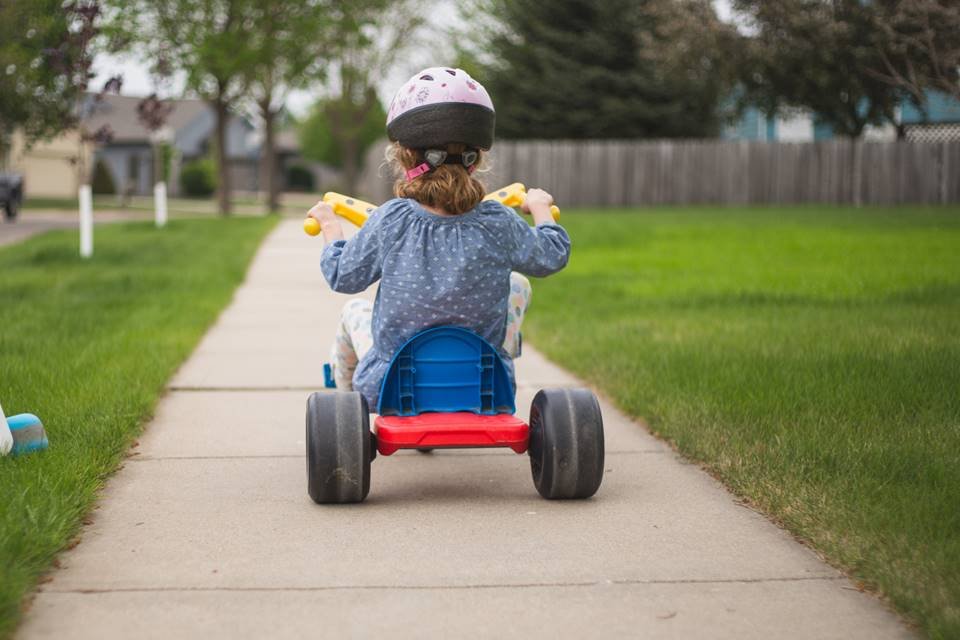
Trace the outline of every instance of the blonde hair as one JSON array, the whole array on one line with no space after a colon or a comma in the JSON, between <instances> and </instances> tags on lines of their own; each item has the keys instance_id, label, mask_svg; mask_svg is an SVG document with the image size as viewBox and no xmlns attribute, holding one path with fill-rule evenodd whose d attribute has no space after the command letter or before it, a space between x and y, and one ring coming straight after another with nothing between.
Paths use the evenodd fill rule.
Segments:
<instances>
[{"instance_id":1,"label":"blonde hair","mask_svg":"<svg viewBox=\"0 0 960 640\"><path fill-rule=\"evenodd\" d=\"M402 146L396 142L387 147L386 160L392 168L397 179L394 185L394 195L403 198L411 198L424 205L442 210L449 214L458 215L471 210L483 199L485 192L483 184L471 175L465 167L454 164L443 164L433 170L410 181L406 180L406 171L417 166L425 161L422 152ZM457 143L446 145L447 154L459 154L467 149L466 145ZM476 167L482 167L485 153L480 151Z\"/></svg>"}]
</instances>

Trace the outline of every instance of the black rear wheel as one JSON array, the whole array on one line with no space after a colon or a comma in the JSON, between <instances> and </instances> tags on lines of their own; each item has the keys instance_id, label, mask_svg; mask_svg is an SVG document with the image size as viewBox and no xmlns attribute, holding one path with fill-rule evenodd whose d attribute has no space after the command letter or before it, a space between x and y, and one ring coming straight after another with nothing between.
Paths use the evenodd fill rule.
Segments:
<instances>
[{"instance_id":1,"label":"black rear wheel","mask_svg":"<svg viewBox=\"0 0 960 640\"><path fill-rule=\"evenodd\" d=\"M308 493L314 501L321 504L334 503L361 503L370 491L370 464L373 457L373 441L369 427L369 410L365 399L358 392L319 392L311 395L307 401L306 426Z\"/></svg>"},{"instance_id":2,"label":"black rear wheel","mask_svg":"<svg viewBox=\"0 0 960 640\"><path fill-rule=\"evenodd\" d=\"M546 499L568 499L587 498L595 494L602 481L604 469L604 441L602 417L597 399L591 391L584 389L543 389L534 397L530 413L530 433L529 452L534 483L539 493Z\"/></svg>"}]
</instances>

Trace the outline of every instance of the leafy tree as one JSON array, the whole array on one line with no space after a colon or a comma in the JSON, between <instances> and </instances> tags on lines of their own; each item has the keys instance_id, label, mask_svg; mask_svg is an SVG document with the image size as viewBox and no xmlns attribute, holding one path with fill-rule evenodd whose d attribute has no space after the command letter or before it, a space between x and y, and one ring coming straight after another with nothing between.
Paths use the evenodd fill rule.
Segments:
<instances>
[{"instance_id":1,"label":"leafy tree","mask_svg":"<svg viewBox=\"0 0 960 640\"><path fill-rule=\"evenodd\" d=\"M218 189L218 206L221 214L228 215L231 209L229 172L226 154L226 132L231 110L244 93L246 73L253 63L253 57L247 43L254 29L253 13L256 0L112 0L113 8L112 29L125 37L127 48L137 47L154 65L154 72L162 77L178 70L185 73L187 87L207 102L215 114L215 153Z\"/></svg>"},{"instance_id":2,"label":"leafy tree","mask_svg":"<svg viewBox=\"0 0 960 640\"><path fill-rule=\"evenodd\" d=\"M72 117L72 109L77 93L76 87L71 83L60 84L63 74L48 64L49 52L67 41L69 22L65 14L59 10L60 2L56 0L39 0L33 3L0 3L0 111L0 160L10 146L10 136L15 129L21 129L29 140L51 135L61 131L64 120Z\"/></svg>"},{"instance_id":3,"label":"leafy tree","mask_svg":"<svg viewBox=\"0 0 960 640\"><path fill-rule=\"evenodd\" d=\"M329 106L326 100L320 100L314 105L306 119L298 125L300 142L303 155L310 159L343 169L345 168L345 154L342 145L342 139L334 135L327 114ZM357 148L355 157L362 158L370 146L376 141L384 136L384 124L386 120L386 113L379 101L373 104L366 112L362 126L358 127L354 138Z\"/></svg>"},{"instance_id":4,"label":"leafy tree","mask_svg":"<svg viewBox=\"0 0 960 640\"><path fill-rule=\"evenodd\" d=\"M482 81L491 93L496 106L498 135L511 138L600 138L702 136L716 134L720 123L720 106L731 84L726 51L735 38L734 29L720 22L708 0L561 0L545 3L534 0L487 0L481 11L470 16L471 28L479 35L480 51L473 54Z\"/></svg>"},{"instance_id":5,"label":"leafy tree","mask_svg":"<svg viewBox=\"0 0 960 640\"><path fill-rule=\"evenodd\" d=\"M771 114L783 106L804 107L814 112L821 121L830 125L839 134L853 138L859 137L866 126L895 121L896 109L904 94L896 87L870 72L883 67L882 57L889 44L886 34L875 24L875 4L856 0L735 0L734 7L747 16L752 36L745 40L742 70L746 97Z\"/></svg>"},{"instance_id":6,"label":"leafy tree","mask_svg":"<svg viewBox=\"0 0 960 640\"><path fill-rule=\"evenodd\" d=\"M336 36L329 32L328 2L317 0L281 3L274 0L254 0L251 17L253 28L245 44L250 51L252 62L245 71L247 85L264 126L264 138L261 161L261 175L268 197L268 211L277 211L279 207L279 185L276 179L276 122L289 91L303 86L324 74L329 40Z\"/></svg>"},{"instance_id":7,"label":"leafy tree","mask_svg":"<svg viewBox=\"0 0 960 640\"><path fill-rule=\"evenodd\" d=\"M168 152L168 144L156 138L159 133L163 130L174 107L171 102L160 99L155 92L138 102L137 109L138 121L149 131L153 157L153 183L165 181L167 172L166 165L166 156Z\"/></svg>"},{"instance_id":8,"label":"leafy tree","mask_svg":"<svg viewBox=\"0 0 960 640\"><path fill-rule=\"evenodd\" d=\"M33 0L0 3L0 126L0 161L5 158L13 131L18 129L22 132L28 144L79 126L85 111L93 104L86 96L99 29L100 5L94 0ZM81 131L81 144L93 141L105 141L111 135L107 129L95 132ZM82 149L78 156L78 174L83 182L88 178L83 161L85 155ZM104 90L119 90L120 78L111 78Z\"/></svg>"},{"instance_id":9,"label":"leafy tree","mask_svg":"<svg viewBox=\"0 0 960 640\"><path fill-rule=\"evenodd\" d=\"M383 107L377 94L376 85L402 57L403 53L417 44L417 34L424 20L414 0L331 0L329 15L331 30L338 35L327 43L331 62L325 85L323 107L330 134L339 152L344 173L345 188L351 193L355 190L362 160L363 136L369 125L373 112L382 111Z\"/></svg>"},{"instance_id":10,"label":"leafy tree","mask_svg":"<svg viewBox=\"0 0 960 640\"><path fill-rule=\"evenodd\" d=\"M954 0L883 0L875 3L877 27L883 32L885 47L880 50L881 66L870 71L878 78L906 92L921 107L926 101L928 90L940 91L960 100L960 5Z\"/></svg>"}]
</instances>

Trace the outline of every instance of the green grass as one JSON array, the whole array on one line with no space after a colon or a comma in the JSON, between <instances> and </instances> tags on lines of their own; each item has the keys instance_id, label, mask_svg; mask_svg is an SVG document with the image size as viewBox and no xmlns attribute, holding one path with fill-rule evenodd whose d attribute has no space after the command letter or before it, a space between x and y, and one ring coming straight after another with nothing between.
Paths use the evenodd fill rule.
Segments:
<instances>
[{"instance_id":1,"label":"green grass","mask_svg":"<svg viewBox=\"0 0 960 640\"><path fill-rule=\"evenodd\" d=\"M551 357L607 392L627 412L640 417L687 456L704 464L731 487L871 588L886 596L932 638L960 638L960 208L842 209L691 209L572 213L563 220L573 239L573 256L566 271L535 284L532 310L524 335Z\"/></svg>"},{"instance_id":2,"label":"green grass","mask_svg":"<svg viewBox=\"0 0 960 640\"><path fill-rule=\"evenodd\" d=\"M165 383L228 301L257 245L276 220L247 218L227 220L176 220L160 232L148 222L98 226L95 257L87 262L77 258L77 233L55 232L0 250L0 400L7 414L34 412L42 418L52 444L48 451L17 458L0 458L0 637L7 637L16 625L23 596L74 535L105 479L116 467L152 410Z\"/></svg>"}]
</instances>

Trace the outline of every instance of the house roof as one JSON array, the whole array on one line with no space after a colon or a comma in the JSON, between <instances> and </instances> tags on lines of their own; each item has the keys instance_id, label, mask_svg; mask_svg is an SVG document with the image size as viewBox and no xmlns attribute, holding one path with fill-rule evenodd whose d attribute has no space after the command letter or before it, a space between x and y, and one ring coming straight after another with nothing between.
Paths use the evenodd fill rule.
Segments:
<instances>
[{"instance_id":1,"label":"house roof","mask_svg":"<svg viewBox=\"0 0 960 640\"><path fill-rule=\"evenodd\" d=\"M84 120L85 127L91 132L99 129L107 124L113 132L112 143L149 143L150 133L138 119L137 106L144 98L130 96L104 95L102 101L94 108L93 113ZM202 100L194 99L171 100L173 108L167 123L174 131L178 131L191 123L209 108Z\"/></svg>"}]
</instances>

